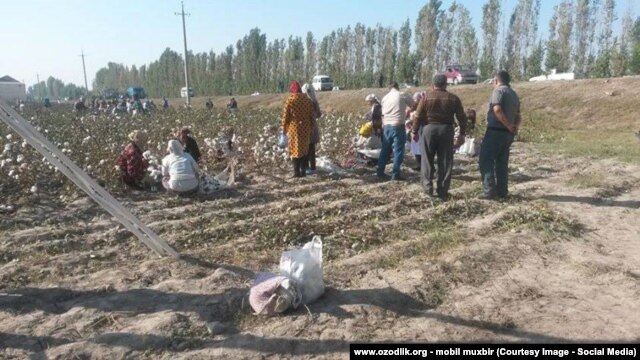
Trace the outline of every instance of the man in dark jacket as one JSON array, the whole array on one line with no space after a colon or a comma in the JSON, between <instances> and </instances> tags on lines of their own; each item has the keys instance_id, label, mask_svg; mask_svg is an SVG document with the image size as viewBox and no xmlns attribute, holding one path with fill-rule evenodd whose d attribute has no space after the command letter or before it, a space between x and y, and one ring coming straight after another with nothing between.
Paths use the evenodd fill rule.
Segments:
<instances>
[{"instance_id":1,"label":"man in dark jacket","mask_svg":"<svg viewBox=\"0 0 640 360\"><path fill-rule=\"evenodd\" d=\"M460 146L464 141L466 129L466 116L460 98L446 90L447 80L444 75L436 75L433 79L432 89L421 99L416 111L416 120L412 124L412 132L414 139L418 139L421 151L421 178L425 193L429 196L434 196L433 181L435 170L434 160L437 155L437 196L445 200L449 196L448 191L450 186L453 163L454 146ZM454 120L457 120L460 130L458 139L454 145ZM423 125L422 133L418 135L418 129Z\"/></svg>"}]
</instances>

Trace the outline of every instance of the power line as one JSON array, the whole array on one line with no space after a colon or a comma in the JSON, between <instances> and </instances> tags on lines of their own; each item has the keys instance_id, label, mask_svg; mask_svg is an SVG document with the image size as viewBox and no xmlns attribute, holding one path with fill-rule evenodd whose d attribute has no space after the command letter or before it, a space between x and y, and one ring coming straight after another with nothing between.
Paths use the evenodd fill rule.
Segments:
<instances>
[{"instance_id":1,"label":"power line","mask_svg":"<svg viewBox=\"0 0 640 360\"><path fill-rule=\"evenodd\" d=\"M187 43L186 32L185 19L185 15L190 16L190 14L184 12L184 4L185 3L181 2L181 12L179 13L176 12L175 15L181 15L182 17L183 32L184 46L184 71L185 75L186 95L186 104L188 108L190 105L190 90L189 85L188 66Z\"/></svg>"}]
</instances>

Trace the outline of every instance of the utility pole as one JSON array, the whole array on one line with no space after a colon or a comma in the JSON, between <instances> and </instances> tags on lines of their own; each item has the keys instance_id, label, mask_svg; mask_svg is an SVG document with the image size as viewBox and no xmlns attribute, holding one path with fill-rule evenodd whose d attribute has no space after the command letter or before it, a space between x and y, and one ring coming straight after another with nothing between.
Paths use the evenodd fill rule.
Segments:
<instances>
[{"instance_id":1,"label":"utility pole","mask_svg":"<svg viewBox=\"0 0 640 360\"><path fill-rule=\"evenodd\" d=\"M175 15L181 15L182 17L183 32L184 46L184 70L185 74L186 96L186 103L187 107L190 107L190 94L188 70L187 49L186 27L185 24L185 15L189 16L191 14L185 14L184 9L184 4L185 3L181 2L182 9L180 13L175 13Z\"/></svg>"},{"instance_id":2,"label":"utility pole","mask_svg":"<svg viewBox=\"0 0 640 360\"><path fill-rule=\"evenodd\" d=\"M84 76L85 88L88 96L89 91L88 88L88 86L86 72L85 61L84 59L86 55L82 52L84 51L82 49L81 53L83 68Z\"/></svg>"},{"instance_id":3,"label":"utility pole","mask_svg":"<svg viewBox=\"0 0 640 360\"><path fill-rule=\"evenodd\" d=\"M40 82L39 77L39 73L36 74L37 78L38 95L38 97L41 99L42 98Z\"/></svg>"}]
</instances>

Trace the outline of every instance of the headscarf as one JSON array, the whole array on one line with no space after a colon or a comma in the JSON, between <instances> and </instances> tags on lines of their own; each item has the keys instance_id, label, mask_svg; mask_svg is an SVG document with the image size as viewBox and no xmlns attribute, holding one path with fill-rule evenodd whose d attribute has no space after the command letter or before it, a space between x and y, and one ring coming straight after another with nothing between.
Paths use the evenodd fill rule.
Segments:
<instances>
[{"instance_id":1,"label":"headscarf","mask_svg":"<svg viewBox=\"0 0 640 360\"><path fill-rule=\"evenodd\" d=\"M142 143L146 142L148 140L148 136L146 132L141 130L135 130L128 135L129 140L139 145Z\"/></svg>"},{"instance_id":2,"label":"headscarf","mask_svg":"<svg viewBox=\"0 0 640 360\"><path fill-rule=\"evenodd\" d=\"M417 92L413 94L413 99L416 103L420 101L422 98L426 96L426 92Z\"/></svg>"},{"instance_id":3,"label":"headscarf","mask_svg":"<svg viewBox=\"0 0 640 360\"><path fill-rule=\"evenodd\" d=\"M290 83L289 90L290 93L299 93L303 92L301 90L300 84L296 81L295 80Z\"/></svg>"},{"instance_id":4,"label":"headscarf","mask_svg":"<svg viewBox=\"0 0 640 360\"><path fill-rule=\"evenodd\" d=\"M301 88L302 93L306 94L312 101L317 103L317 100L314 88L310 84L306 83Z\"/></svg>"},{"instance_id":5,"label":"headscarf","mask_svg":"<svg viewBox=\"0 0 640 360\"><path fill-rule=\"evenodd\" d=\"M365 97L365 101L374 101L378 103L379 103L379 100L375 94L371 93Z\"/></svg>"},{"instance_id":6,"label":"headscarf","mask_svg":"<svg viewBox=\"0 0 640 360\"><path fill-rule=\"evenodd\" d=\"M169 152L169 156L176 158L183 155L184 153L183 148L181 144L178 140L173 139L168 142L167 152L168 151Z\"/></svg>"}]
</instances>

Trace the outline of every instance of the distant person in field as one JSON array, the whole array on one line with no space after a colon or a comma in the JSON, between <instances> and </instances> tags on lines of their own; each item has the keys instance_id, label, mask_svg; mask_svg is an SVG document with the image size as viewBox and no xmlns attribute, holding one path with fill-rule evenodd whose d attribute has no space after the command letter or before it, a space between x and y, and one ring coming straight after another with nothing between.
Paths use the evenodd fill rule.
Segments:
<instances>
[{"instance_id":1,"label":"distant person in field","mask_svg":"<svg viewBox=\"0 0 640 360\"><path fill-rule=\"evenodd\" d=\"M232 97L227 104L227 109L230 113L234 113L237 112L238 108L238 106L237 102L234 97Z\"/></svg>"},{"instance_id":2,"label":"distant person in field","mask_svg":"<svg viewBox=\"0 0 640 360\"><path fill-rule=\"evenodd\" d=\"M52 105L49 98L44 98L44 106L45 108L49 108L53 106Z\"/></svg>"},{"instance_id":3,"label":"distant person in field","mask_svg":"<svg viewBox=\"0 0 640 360\"><path fill-rule=\"evenodd\" d=\"M120 177L123 182L130 187L140 190L144 188L143 180L144 180L146 172L149 163L144 159L142 149L147 145L148 136L146 132L137 130L128 135L130 141L123 150L117 161L120 171Z\"/></svg>"},{"instance_id":4,"label":"distant person in field","mask_svg":"<svg viewBox=\"0 0 640 360\"><path fill-rule=\"evenodd\" d=\"M447 77L440 74L433 77L432 89L426 93L420 102L416 111L416 120L413 124L412 132L414 139L419 139L421 151L421 179L425 194L431 197L434 193L433 181L436 170L434 161L437 156L437 195L445 201L449 196L449 191L453 166L454 146L460 146L464 141L466 130L466 115L459 97L447 91ZM456 120L460 128L459 138L454 141L454 127ZM422 133L418 132L422 125Z\"/></svg>"},{"instance_id":5,"label":"distant person in field","mask_svg":"<svg viewBox=\"0 0 640 360\"><path fill-rule=\"evenodd\" d=\"M321 117L322 113L321 112L319 103L316 96L314 88L309 84L304 84L302 87L302 92L307 95L312 102L314 111L314 115L312 127L312 132L307 159L307 169L311 171L316 171L316 147L320 140L320 130L317 121L317 119Z\"/></svg>"},{"instance_id":6,"label":"distant person in field","mask_svg":"<svg viewBox=\"0 0 640 360\"><path fill-rule=\"evenodd\" d=\"M198 175L199 170L196 162L190 154L184 152L182 146L178 140L169 140L167 150L169 153L162 161L161 172L163 177L162 182L163 186L166 190L180 193L189 192L197 190L199 184Z\"/></svg>"},{"instance_id":7,"label":"distant person in field","mask_svg":"<svg viewBox=\"0 0 640 360\"><path fill-rule=\"evenodd\" d=\"M212 110L214 106L214 105L211 99L209 98L205 104L205 105L208 110Z\"/></svg>"},{"instance_id":8,"label":"distant person in field","mask_svg":"<svg viewBox=\"0 0 640 360\"><path fill-rule=\"evenodd\" d=\"M367 166L376 166L379 157L382 144L381 138L375 134L374 128L371 122L368 122L360 127L358 134L354 141L353 145L356 151L357 158L366 161Z\"/></svg>"},{"instance_id":9,"label":"distant person in field","mask_svg":"<svg viewBox=\"0 0 640 360\"><path fill-rule=\"evenodd\" d=\"M468 108L466 112L467 120L467 133L472 135L475 130L477 114L476 115L476 110L472 108Z\"/></svg>"},{"instance_id":10,"label":"distant person in field","mask_svg":"<svg viewBox=\"0 0 640 360\"><path fill-rule=\"evenodd\" d=\"M163 97L162 100L163 100L163 104L162 105L163 109L167 109L169 106L168 99L167 101L166 97Z\"/></svg>"},{"instance_id":11,"label":"distant person in field","mask_svg":"<svg viewBox=\"0 0 640 360\"><path fill-rule=\"evenodd\" d=\"M366 113L366 118L370 121L373 127L374 133L373 135L381 137L382 135L382 110L381 105L379 100L375 94L370 94L365 97L365 100L371 107L370 111Z\"/></svg>"},{"instance_id":12,"label":"distant person in field","mask_svg":"<svg viewBox=\"0 0 640 360\"><path fill-rule=\"evenodd\" d=\"M510 86L510 74L503 70L497 73L493 80L494 89L489 102L489 110L487 114L487 130L480 149L479 160L479 165L483 187L483 193L480 198L487 199L505 198L508 194L508 165L510 149L521 123L520 102L518 95Z\"/></svg>"},{"instance_id":13,"label":"distant person in field","mask_svg":"<svg viewBox=\"0 0 640 360\"><path fill-rule=\"evenodd\" d=\"M201 157L201 153L198 146L196 140L192 136L191 130L187 127L183 127L177 132L176 137L180 142L182 144L184 153L189 154L197 163Z\"/></svg>"},{"instance_id":14,"label":"distant person in field","mask_svg":"<svg viewBox=\"0 0 640 360\"><path fill-rule=\"evenodd\" d=\"M406 139L405 120L407 108L413 109L416 105L411 96L399 91L399 86L396 81L389 85L390 92L382 99L381 105L382 109L383 134L382 141L382 148L378 163L377 176L382 179L386 179L385 168L393 149L394 156L391 180L399 181L404 179L401 175L400 170L404 157Z\"/></svg>"},{"instance_id":15,"label":"distant person in field","mask_svg":"<svg viewBox=\"0 0 640 360\"><path fill-rule=\"evenodd\" d=\"M292 81L289 88L290 94L285 103L282 115L282 130L288 137L288 152L293 161L294 173L294 177L304 177L306 174L307 157L311 140L314 115L314 107L312 102L306 95L302 94L300 84L296 81Z\"/></svg>"},{"instance_id":16,"label":"distant person in field","mask_svg":"<svg viewBox=\"0 0 640 360\"><path fill-rule=\"evenodd\" d=\"M74 103L74 110L77 112L88 110L84 102L84 98L82 97L80 97L78 101Z\"/></svg>"},{"instance_id":17,"label":"distant person in field","mask_svg":"<svg viewBox=\"0 0 640 360\"><path fill-rule=\"evenodd\" d=\"M421 171L421 151L419 143L419 138L412 136L411 131L412 133L413 122L417 121L416 120L416 111L410 111L408 115L407 125L409 131L408 136L410 140L410 152L414 155L417 165L417 166L412 169L415 171ZM422 98L426 95L426 92L415 92L412 98L418 104ZM418 134L420 134L423 126L419 126Z\"/></svg>"}]
</instances>

